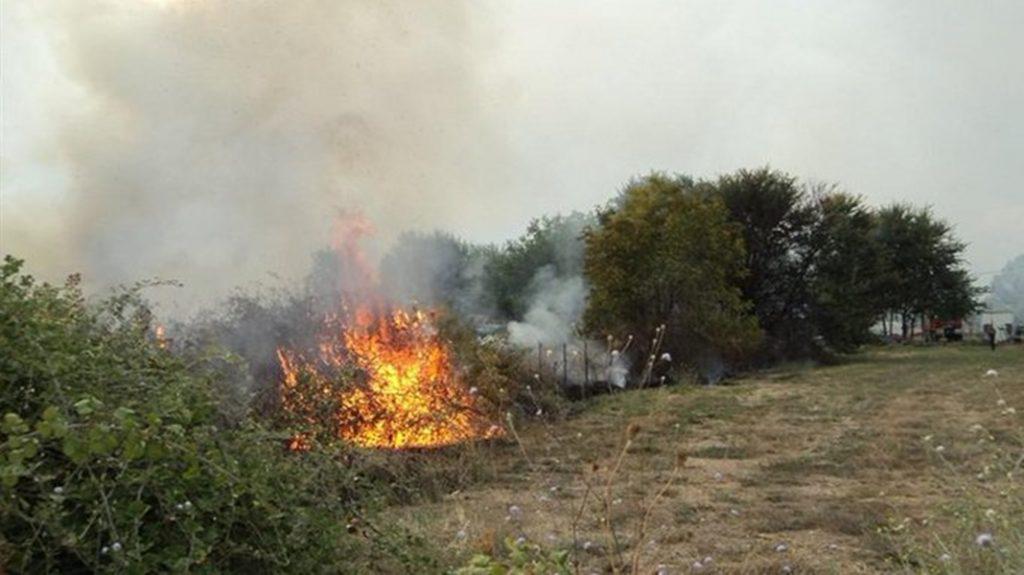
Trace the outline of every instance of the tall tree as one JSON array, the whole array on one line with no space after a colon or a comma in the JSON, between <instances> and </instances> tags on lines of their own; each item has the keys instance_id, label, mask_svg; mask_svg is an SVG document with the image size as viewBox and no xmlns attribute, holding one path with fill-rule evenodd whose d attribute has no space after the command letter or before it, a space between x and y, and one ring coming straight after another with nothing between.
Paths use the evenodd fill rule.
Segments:
<instances>
[{"instance_id":1,"label":"tall tree","mask_svg":"<svg viewBox=\"0 0 1024 575\"><path fill-rule=\"evenodd\" d=\"M963 264L962 255L965 245L954 236L952 226L934 216L928 208L916 208L903 204L894 204L879 211L876 234L880 245L885 269L881 292L891 317L898 320L900 332L904 337L912 336L919 321L923 324L930 318L958 318L973 312L978 306L979 290L973 286L973 281Z\"/></svg>"},{"instance_id":2,"label":"tall tree","mask_svg":"<svg viewBox=\"0 0 1024 575\"><path fill-rule=\"evenodd\" d=\"M811 242L815 246L814 261L809 279L812 299L810 316L817 334L831 347L839 351L850 351L870 339L870 329L885 310L878 298L882 275L882 263L880 247L875 237L875 216L859 197L837 191L834 187L818 186L812 189L811 198L817 213L817 220Z\"/></svg>"},{"instance_id":3,"label":"tall tree","mask_svg":"<svg viewBox=\"0 0 1024 575\"><path fill-rule=\"evenodd\" d=\"M744 274L744 251L740 229L728 221L728 214L720 198L703 192L688 178L654 174L629 183L620 195L599 217L599 225L587 233L586 240L585 274L592 287L585 317L589 330L621 336L653 334L659 325L666 325L665 348L681 359L699 359L700 354L711 353L737 357L757 343L759 332L736 283Z\"/></svg>"},{"instance_id":4,"label":"tall tree","mask_svg":"<svg viewBox=\"0 0 1024 575\"><path fill-rule=\"evenodd\" d=\"M715 185L715 192L722 198L730 219L740 226L746 249L745 262L746 274L740 281L743 297L753 304L753 310L766 336L770 354L786 356L804 354L814 332L809 320L811 298L808 279L816 247L813 239L817 214L793 176L767 168L754 170L742 170L721 177Z\"/></svg>"}]
</instances>

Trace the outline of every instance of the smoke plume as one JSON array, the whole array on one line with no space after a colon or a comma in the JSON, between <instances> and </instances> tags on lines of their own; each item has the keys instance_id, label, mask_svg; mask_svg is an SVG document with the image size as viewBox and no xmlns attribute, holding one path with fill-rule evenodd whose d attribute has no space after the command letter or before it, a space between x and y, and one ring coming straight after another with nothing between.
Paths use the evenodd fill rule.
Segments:
<instances>
[{"instance_id":1,"label":"smoke plume","mask_svg":"<svg viewBox=\"0 0 1024 575\"><path fill-rule=\"evenodd\" d=\"M190 296L213 295L273 272L292 278L308 269L311 251L328 243L330 223L338 208L363 210L377 225L384 243L406 228L446 227L497 207L493 202L462 202L459 195L486 187L503 145L484 117L478 70L480 54L487 51L480 17L469 18L466 3L441 0L406 2L371 0L236 1L232 0L60 0L37 3L32 14L47 28L57 63L80 91L79 108L64 115L55 143L70 179L70 197L61 199L61 260L100 284L157 276L182 280ZM30 226L29 219L14 219L10 224Z\"/></svg>"}]
</instances>

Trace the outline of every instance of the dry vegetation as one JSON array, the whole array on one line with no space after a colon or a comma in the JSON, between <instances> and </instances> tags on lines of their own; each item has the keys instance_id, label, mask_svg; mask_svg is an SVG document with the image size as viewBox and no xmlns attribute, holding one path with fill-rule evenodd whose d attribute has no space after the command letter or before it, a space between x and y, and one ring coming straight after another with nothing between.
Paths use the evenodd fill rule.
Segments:
<instances>
[{"instance_id":1,"label":"dry vegetation","mask_svg":"<svg viewBox=\"0 0 1024 575\"><path fill-rule=\"evenodd\" d=\"M581 572L720 573L1019 572L1024 566L1024 509L1014 468L1021 465L1023 427L1012 406L1024 407L1024 349L1010 346L993 353L978 345L876 349L835 367L786 366L716 387L677 386L594 398L579 405L576 413L555 424L532 423L518 430L519 444L491 445L478 451L481 480L432 502L392 509L395 517L443 548L452 565L464 564L481 552L502 561L519 546L533 554L564 551L570 570Z\"/></svg>"}]
</instances>

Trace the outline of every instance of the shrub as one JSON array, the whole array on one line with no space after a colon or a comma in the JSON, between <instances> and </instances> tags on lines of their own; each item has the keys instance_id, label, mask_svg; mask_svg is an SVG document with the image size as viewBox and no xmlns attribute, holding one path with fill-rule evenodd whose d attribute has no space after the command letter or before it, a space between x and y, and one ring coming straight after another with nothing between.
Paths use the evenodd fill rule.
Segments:
<instances>
[{"instance_id":1,"label":"shrub","mask_svg":"<svg viewBox=\"0 0 1024 575\"><path fill-rule=\"evenodd\" d=\"M401 563L422 565L430 559L397 530L373 525L374 485L358 481L357 470L348 465L339 446L328 444L298 455L284 450L287 435L277 434L246 418L234 423L220 416L213 392L218 363L232 358L211 353L180 357L151 335L151 315L136 288L124 289L95 305L87 305L73 277L63 288L39 283L21 272L22 262L7 256L0 271L0 438L0 569L29 572L358 572L398 569Z\"/></svg>"}]
</instances>

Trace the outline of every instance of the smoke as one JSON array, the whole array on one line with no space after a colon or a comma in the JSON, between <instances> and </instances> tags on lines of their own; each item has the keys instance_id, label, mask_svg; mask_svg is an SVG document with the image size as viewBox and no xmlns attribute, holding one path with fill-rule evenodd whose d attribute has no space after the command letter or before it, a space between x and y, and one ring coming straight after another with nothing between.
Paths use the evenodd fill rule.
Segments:
<instances>
[{"instance_id":1,"label":"smoke","mask_svg":"<svg viewBox=\"0 0 1024 575\"><path fill-rule=\"evenodd\" d=\"M509 339L512 343L531 348L539 344L546 346L560 345L578 337L573 333L573 328L577 325L585 308L587 291L582 277L578 275L566 277L557 277L553 266L545 266L538 270L531 283L529 290L534 295L522 321L511 321L507 326Z\"/></svg>"},{"instance_id":2,"label":"smoke","mask_svg":"<svg viewBox=\"0 0 1024 575\"><path fill-rule=\"evenodd\" d=\"M537 223L538 232L534 237L537 242L545 245L552 263L539 267L535 272L525 293L530 294L525 314L520 321L510 321L507 326L510 340L519 345L530 347L537 345L556 345L567 342L575 337L574 330L580 323L586 304L587 288L583 276L583 265L585 248L584 235L586 228L597 224L593 215L575 212L567 216L556 216Z\"/></svg>"},{"instance_id":3,"label":"smoke","mask_svg":"<svg viewBox=\"0 0 1024 575\"><path fill-rule=\"evenodd\" d=\"M34 23L45 27L56 64L77 88L75 111L63 110L53 143L69 179L67 197L59 198L58 221L46 230L53 260L71 264L99 285L155 276L183 280L189 297L214 296L273 271L294 278L309 268L309 253L327 243L331 220L338 208L362 209L378 226L381 243L407 228L446 227L500 207L500 202L463 202L458 196L468 190L487 189L504 146L485 118L479 71L488 33L479 15L469 16L468 3L445 0L407 2L372 0L237 1L233 0L55 0L33 4ZM34 219L17 215L7 223L24 229L6 230L13 238L39 231Z\"/></svg>"}]
</instances>

